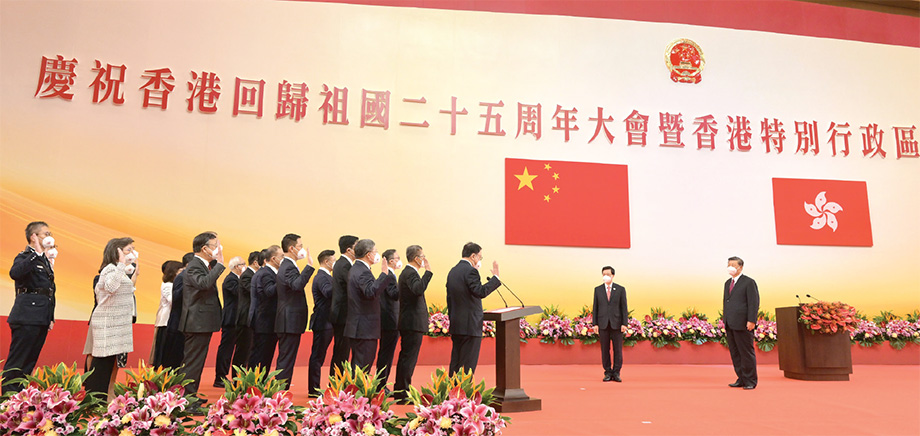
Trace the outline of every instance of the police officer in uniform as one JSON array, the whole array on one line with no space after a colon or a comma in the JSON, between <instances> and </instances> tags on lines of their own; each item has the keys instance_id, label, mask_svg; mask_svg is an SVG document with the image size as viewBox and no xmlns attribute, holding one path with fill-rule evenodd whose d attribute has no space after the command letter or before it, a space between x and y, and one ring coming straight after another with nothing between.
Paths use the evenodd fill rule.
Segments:
<instances>
[{"instance_id":1,"label":"police officer in uniform","mask_svg":"<svg viewBox=\"0 0 920 436\"><path fill-rule=\"evenodd\" d=\"M51 264L44 252L55 245L48 226L45 222L37 221L28 224L25 233L29 245L15 257L9 274L15 283L15 300L7 321L11 330L10 348L4 367L6 381L30 375L35 366L45 341L48 332L54 325L55 291L54 273ZM16 382L2 387L4 392L18 392L24 387Z\"/></svg>"}]
</instances>

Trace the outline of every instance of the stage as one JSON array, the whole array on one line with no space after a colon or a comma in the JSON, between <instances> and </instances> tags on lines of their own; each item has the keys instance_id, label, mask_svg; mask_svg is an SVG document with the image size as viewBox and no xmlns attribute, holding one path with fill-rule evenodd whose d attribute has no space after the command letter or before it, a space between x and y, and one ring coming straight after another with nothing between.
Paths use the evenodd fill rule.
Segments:
<instances>
[{"instance_id":1,"label":"stage","mask_svg":"<svg viewBox=\"0 0 920 436\"><path fill-rule=\"evenodd\" d=\"M526 365L522 367L522 384L528 394L543 400L543 411L510 414L512 423L503 434L510 436L623 435L920 435L920 365L856 365L849 382L809 382L785 379L775 364L759 365L759 386L753 391L727 387L734 379L730 365L643 365L626 363L622 371L623 383L603 383L600 365ZM307 401L305 391L307 367L297 367L294 376L295 404L304 405ZM221 391L211 386L213 368L205 368L201 392L213 400ZM494 384L494 364L478 367L476 376L485 378L487 386ZM418 386L427 382L434 366L418 367L413 383ZM409 406L394 406L398 415L410 410Z\"/></svg>"}]
</instances>

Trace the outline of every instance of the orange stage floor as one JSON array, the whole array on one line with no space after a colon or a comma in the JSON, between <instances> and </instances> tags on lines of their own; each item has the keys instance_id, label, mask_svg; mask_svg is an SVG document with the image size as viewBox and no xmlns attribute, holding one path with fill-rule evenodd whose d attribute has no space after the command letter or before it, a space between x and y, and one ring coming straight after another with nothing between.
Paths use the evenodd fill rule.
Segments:
<instances>
[{"instance_id":1,"label":"orange stage floor","mask_svg":"<svg viewBox=\"0 0 920 436\"><path fill-rule=\"evenodd\" d=\"M623 383L601 383L602 371L599 365L527 365L522 367L522 383L527 393L543 400L543 411L510 414L512 423L503 434L510 436L623 435L920 435L920 365L857 365L849 382L811 382L786 379L775 365L759 365L759 386L752 392L726 386L735 379L731 367L726 365L631 365L627 362L622 371ZM294 376L295 405L306 404L307 367L297 367ZM211 386L214 368L205 368L201 392L213 400L222 391ZM489 385L494 384L494 365L482 365L477 370L477 378L483 377ZM435 366L417 368L414 384L426 383ZM410 406L394 406L397 413L406 413Z\"/></svg>"}]
</instances>

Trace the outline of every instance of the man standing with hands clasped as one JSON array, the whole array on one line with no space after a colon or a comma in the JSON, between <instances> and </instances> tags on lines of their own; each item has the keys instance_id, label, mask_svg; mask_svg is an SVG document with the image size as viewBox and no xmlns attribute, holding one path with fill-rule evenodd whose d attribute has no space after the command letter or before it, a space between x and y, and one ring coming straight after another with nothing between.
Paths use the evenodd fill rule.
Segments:
<instances>
[{"instance_id":1,"label":"man standing with hands clasped","mask_svg":"<svg viewBox=\"0 0 920 436\"><path fill-rule=\"evenodd\" d=\"M604 284L597 286L594 291L593 308L593 324L598 326L599 340L601 344L602 363L605 373L603 381L621 382L620 371L623 361L622 357L623 335L626 330L628 322L628 311L625 287L619 285L613 282L615 272L613 266L603 266L602 271L602 277ZM613 347L613 363L612 368L610 354L612 341Z\"/></svg>"},{"instance_id":2,"label":"man standing with hands clasped","mask_svg":"<svg viewBox=\"0 0 920 436\"><path fill-rule=\"evenodd\" d=\"M734 256L729 258L727 270L731 278L725 282L723 296L723 316L726 332L726 338L731 358L737 378L729 387L741 387L746 390L751 390L756 387L758 380L756 370L756 357L753 344L754 340L753 333L756 324L759 308L759 292L755 281L751 278L742 274L744 262L741 258Z\"/></svg>"}]
</instances>

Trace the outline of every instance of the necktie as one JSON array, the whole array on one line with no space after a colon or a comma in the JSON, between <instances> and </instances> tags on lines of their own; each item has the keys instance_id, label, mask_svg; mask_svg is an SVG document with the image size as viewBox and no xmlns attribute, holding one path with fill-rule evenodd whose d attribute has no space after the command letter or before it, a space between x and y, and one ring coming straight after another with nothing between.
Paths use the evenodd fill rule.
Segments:
<instances>
[{"instance_id":1,"label":"necktie","mask_svg":"<svg viewBox=\"0 0 920 436\"><path fill-rule=\"evenodd\" d=\"M735 280L734 277L731 281L729 290L729 294L731 295L733 288L735 284Z\"/></svg>"},{"instance_id":2,"label":"necktie","mask_svg":"<svg viewBox=\"0 0 920 436\"><path fill-rule=\"evenodd\" d=\"M608 286L606 291L608 303L610 301L611 295L611 288L612 287Z\"/></svg>"}]
</instances>

